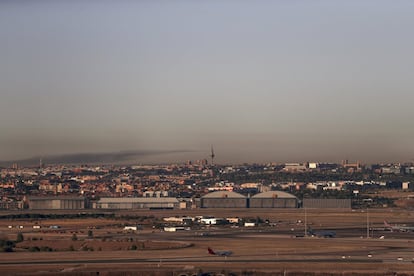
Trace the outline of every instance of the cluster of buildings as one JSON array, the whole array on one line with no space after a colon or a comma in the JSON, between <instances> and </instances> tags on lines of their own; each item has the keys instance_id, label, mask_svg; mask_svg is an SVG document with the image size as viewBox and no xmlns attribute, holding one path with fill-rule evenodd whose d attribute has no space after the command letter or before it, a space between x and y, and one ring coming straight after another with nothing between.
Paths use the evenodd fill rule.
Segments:
<instances>
[{"instance_id":1,"label":"cluster of buildings","mask_svg":"<svg viewBox=\"0 0 414 276\"><path fill-rule=\"evenodd\" d=\"M278 166L278 169L283 171L290 172L300 172L323 171L344 171L348 173L361 172L372 172L376 174L414 175L414 164L410 163L402 164L401 163L375 164L368 166L363 164L359 161L351 162L348 160L342 160L341 164L331 163L305 162L307 163L286 163Z\"/></svg>"},{"instance_id":2,"label":"cluster of buildings","mask_svg":"<svg viewBox=\"0 0 414 276\"><path fill-rule=\"evenodd\" d=\"M303 202L295 196L289 193L281 191L270 191L246 196L235 192L227 191L217 191L206 194L200 198L194 198L156 197L139 197L135 198L127 197L106 197L94 200L83 197L66 197L62 196L48 197L29 197L20 204L28 206L29 210L80 210L87 209L110 210L110 211L119 210L154 209L179 209L212 208L298 208L302 207L311 208L351 208L351 199L313 199L315 200L305 199Z\"/></svg>"},{"instance_id":3,"label":"cluster of buildings","mask_svg":"<svg viewBox=\"0 0 414 276\"><path fill-rule=\"evenodd\" d=\"M296 208L305 205L305 200L281 191L318 190L324 191L335 190L352 190L357 193L366 189L389 189L414 190L414 181L363 181L357 180L335 181L324 180L312 181L277 181L280 174L290 175L316 172L321 175L340 172L345 175L360 172L368 174L389 175L414 177L414 164L386 164L366 166L357 161L353 163L345 160L340 164L309 162L305 163L263 164L246 164L234 166L210 165L204 160L184 164L132 166L44 166L21 169L16 163L10 168L0 169L0 209L14 210L23 209L119 209L194 208ZM242 181L253 177L255 182Z\"/></svg>"},{"instance_id":4,"label":"cluster of buildings","mask_svg":"<svg viewBox=\"0 0 414 276\"><path fill-rule=\"evenodd\" d=\"M238 226L251 227L258 226L257 217L255 220L236 217L223 217L201 216L197 216L193 217L189 216L183 217L163 217L164 226L163 230L167 232L174 232L182 230L191 230L191 226L202 226L221 225L225 225L229 224L233 226ZM203 232L199 234L202 236L208 236L211 234L208 232ZM270 224L270 220L264 223ZM274 223L271 224L274 226Z\"/></svg>"},{"instance_id":5,"label":"cluster of buildings","mask_svg":"<svg viewBox=\"0 0 414 276\"><path fill-rule=\"evenodd\" d=\"M394 189L399 190L414 191L414 183L406 181L407 182L397 181L351 181L348 180L344 181L329 181L307 182L294 182L271 184L274 186L281 187L279 188L293 190L291 189L301 190L305 189L312 190L321 190L325 191L334 190L338 191L349 190L362 191L370 189Z\"/></svg>"},{"instance_id":6,"label":"cluster of buildings","mask_svg":"<svg viewBox=\"0 0 414 276\"><path fill-rule=\"evenodd\" d=\"M27 202L28 208L32 210L40 210L51 209L55 210L62 209L70 210L83 209L117 210L128 209L177 209L200 208L298 208L300 205L300 200L293 195L282 191L271 191L257 194L253 196L245 196L236 192L226 191L217 191L206 194L200 198L186 198L164 197L105 197L95 200L91 200L84 197L28 197Z\"/></svg>"}]
</instances>

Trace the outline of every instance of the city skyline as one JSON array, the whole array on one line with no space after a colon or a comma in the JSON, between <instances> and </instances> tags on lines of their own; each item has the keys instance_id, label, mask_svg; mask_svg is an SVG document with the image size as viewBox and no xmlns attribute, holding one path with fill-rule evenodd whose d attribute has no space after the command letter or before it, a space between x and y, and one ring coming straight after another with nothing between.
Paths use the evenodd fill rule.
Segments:
<instances>
[{"instance_id":1,"label":"city skyline","mask_svg":"<svg viewBox=\"0 0 414 276\"><path fill-rule=\"evenodd\" d=\"M201 2L197 1L42 1L0 1L0 36L3 42L0 46L0 130L0 160L5 161L55 155L114 153L129 151L154 151L167 153L140 155L136 162L169 162L209 158L212 143L217 163L285 162L359 160L365 163L414 161L414 131L411 127L414 110L411 105L414 99L412 75L414 39L409 34L414 26L414 3L410 1L234 1L230 0Z\"/></svg>"}]
</instances>

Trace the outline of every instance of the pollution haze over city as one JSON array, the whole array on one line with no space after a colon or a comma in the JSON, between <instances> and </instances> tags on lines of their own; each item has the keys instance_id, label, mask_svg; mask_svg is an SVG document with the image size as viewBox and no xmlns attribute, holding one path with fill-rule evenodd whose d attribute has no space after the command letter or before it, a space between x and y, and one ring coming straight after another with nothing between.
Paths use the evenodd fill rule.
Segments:
<instances>
[{"instance_id":1,"label":"pollution haze over city","mask_svg":"<svg viewBox=\"0 0 414 276\"><path fill-rule=\"evenodd\" d=\"M218 163L357 160L364 162L412 162L414 158L413 101L414 38L411 34L414 26L414 1L330 1L179 1L9 1L0 1L0 130L0 160L7 161L53 156L69 156L81 162L91 155L116 161L125 157L137 163L172 162L208 158L213 144Z\"/></svg>"}]
</instances>

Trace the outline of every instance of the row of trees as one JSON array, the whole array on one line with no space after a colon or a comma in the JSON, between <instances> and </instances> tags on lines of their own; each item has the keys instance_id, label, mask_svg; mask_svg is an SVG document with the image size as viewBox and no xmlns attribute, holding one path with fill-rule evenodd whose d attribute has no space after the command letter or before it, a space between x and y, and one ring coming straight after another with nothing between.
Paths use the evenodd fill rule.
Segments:
<instances>
[{"instance_id":1,"label":"row of trees","mask_svg":"<svg viewBox=\"0 0 414 276\"><path fill-rule=\"evenodd\" d=\"M87 236L89 239L93 238L93 232L92 230L88 230ZM74 233L71 238L72 241L77 241L78 239L77 235Z\"/></svg>"}]
</instances>

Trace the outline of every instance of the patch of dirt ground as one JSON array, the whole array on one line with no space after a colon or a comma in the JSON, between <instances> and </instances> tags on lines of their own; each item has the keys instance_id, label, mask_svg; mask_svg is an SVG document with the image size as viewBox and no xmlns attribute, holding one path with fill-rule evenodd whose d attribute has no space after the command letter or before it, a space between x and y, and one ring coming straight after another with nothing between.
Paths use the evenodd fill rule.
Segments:
<instances>
[{"instance_id":1,"label":"patch of dirt ground","mask_svg":"<svg viewBox=\"0 0 414 276\"><path fill-rule=\"evenodd\" d=\"M108 251L131 250L157 250L176 249L191 246L189 243L177 242L162 241L140 240L127 241L125 240L95 240L91 239L89 240L78 240L74 241L68 240L26 240L16 245L16 251L25 250L34 250L35 247L45 250L45 248L49 248L53 251L75 251L79 250L90 251Z\"/></svg>"}]
</instances>

